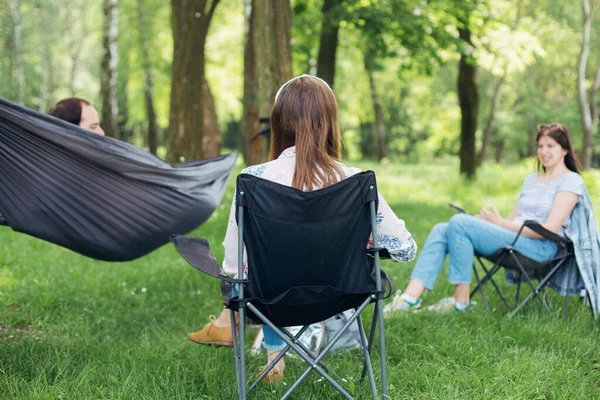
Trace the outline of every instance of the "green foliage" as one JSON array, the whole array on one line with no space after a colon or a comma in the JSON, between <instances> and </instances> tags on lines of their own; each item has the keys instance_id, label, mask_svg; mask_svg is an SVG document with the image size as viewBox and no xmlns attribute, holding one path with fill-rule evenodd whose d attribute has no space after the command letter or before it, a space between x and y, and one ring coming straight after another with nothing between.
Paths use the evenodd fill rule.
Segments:
<instances>
[{"instance_id":1,"label":"green foliage","mask_svg":"<svg viewBox=\"0 0 600 400\"><path fill-rule=\"evenodd\" d=\"M127 263L105 263L87 259L72 252L4 228L0 232L0 391L2 399L36 399L40 398L233 399L236 395L232 349L199 346L186 340L187 333L201 328L210 315L222 310L218 283L190 267L169 244L142 259ZM386 319L386 342L390 397L396 399L599 398L600 379L597 326L591 321L588 308L572 297L566 322L560 318L563 297L550 295L558 315L548 315L534 301L513 319L507 317L501 300L488 290L492 313L486 313L480 301L471 313L440 315L425 312ZM523 177L534 170L532 165L505 166L484 165L475 182L464 182L459 176L455 158L446 163L413 165L358 163L363 170L376 168L379 189L413 235L421 248L433 224L446 220L454 213L446 204L453 201L472 211L493 203L506 215L512 208ZM359 355L355 351L326 358L337 374L349 381L346 385L357 398L369 398L368 383L357 380L360 369ZM218 259L223 258L221 243L226 227L234 178L227 195L211 219L192 235L208 238ZM288 359L286 371L286 386L260 386L253 399L278 399L303 369L301 361ZM312 373L294 397L318 400L340 397ZM401 289L407 283L413 264L383 263ZM434 290L423 298L428 305L452 293L444 270ZM598 211L600 207L600 174L594 170L583 175ZM263 357L249 357L249 377L264 363ZM514 288L502 288L514 295Z\"/></svg>"}]
</instances>

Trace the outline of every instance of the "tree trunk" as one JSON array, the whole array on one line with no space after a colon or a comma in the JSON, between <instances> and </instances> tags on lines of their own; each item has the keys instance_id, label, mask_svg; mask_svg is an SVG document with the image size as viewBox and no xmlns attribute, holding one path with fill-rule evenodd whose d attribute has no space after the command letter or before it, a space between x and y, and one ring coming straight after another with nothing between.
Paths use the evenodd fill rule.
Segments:
<instances>
[{"instance_id":1,"label":"tree trunk","mask_svg":"<svg viewBox=\"0 0 600 400\"><path fill-rule=\"evenodd\" d=\"M461 113L461 133L460 162L460 172L470 179L475 178L476 167L475 136L477 128L478 106L479 102L476 79L477 72L476 63L467 52L463 50L461 54L457 84L457 89ZM466 23L459 30L460 39L467 45L472 48L471 33Z\"/></svg>"},{"instance_id":2,"label":"tree trunk","mask_svg":"<svg viewBox=\"0 0 600 400\"><path fill-rule=\"evenodd\" d=\"M333 88L334 84L336 57L336 52L338 44L338 40L340 20L338 15L341 5L341 0L324 0L322 11L322 24L318 57L317 64L317 75L324 80Z\"/></svg>"},{"instance_id":3,"label":"tree trunk","mask_svg":"<svg viewBox=\"0 0 600 400\"><path fill-rule=\"evenodd\" d=\"M203 106L204 110L203 115L203 124L202 145L203 157L212 157L220 155L222 141L222 137L218 121L214 100L209 86L206 80L204 80L202 88L203 92Z\"/></svg>"},{"instance_id":4,"label":"tree trunk","mask_svg":"<svg viewBox=\"0 0 600 400\"><path fill-rule=\"evenodd\" d=\"M258 87L258 82L256 74L254 38L254 30L253 15L256 11L252 0L246 0L245 5L245 21L246 25L245 34L244 59L244 76L243 99L243 112L241 124L241 134L244 159L246 165L253 165L261 162L262 155L261 140L260 138L250 142L251 138L259 132Z\"/></svg>"},{"instance_id":5,"label":"tree trunk","mask_svg":"<svg viewBox=\"0 0 600 400\"><path fill-rule=\"evenodd\" d=\"M172 27L174 47L173 57L171 95L168 137L168 161L174 162L204 158L203 144L203 136L211 134L205 131L205 92L204 88L205 80L205 46L210 22L220 0L172 0Z\"/></svg>"},{"instance_id":6,"label":"tree trunk","mask_svg":"<svg viewBox=\"0 0 600 400\"><path fill-rule=\"evenodd\" d=\"M101 98L102 104L101 119L101 124L107 136L115 138L119 138L117 118L118 109L116 93L117 77L117 62L118 58L117 49L118 23L118 15L117 0L104 0L103 46L103 54L101 66Z\"/></svg>"},{"instance_id":7,"label":"tree trunk","mask_svg":"<svg viewBox=\"0 0 600 400\"><path fill-rule=\"evenodd\" d=\"M253 14L254 41L258 84L258 94L259 116L264 117L270 117L275 95L280 86L292 77L291 27L291 13L290 0L254 0L253 4L256 8ZM266 161L268 157L269 139L260 137L262 151L261 160Z\"/></svg>"},{"instance_id":8,"label":"tree trunk","mask_svg":"<svg viewBox=\"0 0 600 400\"><path fill-rule=\"evenodd\" d=\"M482 145L478 156L477 165L478 166L482 164L485 158L485 154L493 135L495 131L494 123L496 113L500 106L501 100L501 89L506 77L506 73L503 76L499 78L494 87L491 105L490 112L486 125L482 142Z\"/></svg>"},{"instance_id":9,"label":"tree trunk","mask_svg":"<svg viewBox=\"0 0 600 400\"><path fill-rule=\"evenodd\" d=\"M38 111L45 114L47 111L50 73L51 69L50 38L50 31L49 12L47 8L40 6L39 10L41 15L42 39L43 47L41 57L42 64L41 79L39 93L39 100Z\"/></svg>"},{"instance_id":10,"label":"tree trunk","mask_svg":"<svg viewBox=\"0 0 600 400\"><path fill-rule=\"evenodd\" d=\"M154 106L153 91L153 80L150 53L150 29L145 11L146 7L143 0L138 0L137 2L140 39L142 64L144 69L145 85L144 94L146 106L146 115L148 122L148 143L149 151L155 155L157 154L158 140L158 131L157 120Z\"/></svg>"},{"instance_id":11,"label":"tree trunk","mask_svg":"<svg viewBox=\"0 0 600 400\"><path fill-rule=\"evenodd\" d=\"M495 151L494 152L494 158L496 163L500 163L502 159L504 146L504 140L500 140L495 143L494 144Z\"/></svg>"},{"instance_id":12,"label":"tree trunk","mask_svg":"<svg viewBox=\"0 0 600 400\"><path fill-rule=\"evenodd\" d=\"M377 152L376 150L377 159L380 163L382 159L387 158L387 154L385 140L385 125L382 104L376 86L374 69L371 61L371 57L365 52L365 68L368 75L370 92L372 101L375 118L374 131L375 135L374 136Z\"/></svg>"},{"instance_id":13,"label":"tree trunk","mask_svg":"<svg viewBox=\"0 0 600 400\"><path fill-rule=\"evenodd\" d=\"M590 91L589 97L585 86L587 65L590 48L590 40L592 20L592 13L593 9L590 0L582 0L583 15L582 22L582 41L579 59L577 81L578 99L582 123L583 136L583 145L581 151L581 165L584 170L591 167L593 156L593 134L598 123L598 112L596 102L596 95L600 81L600 67L598 68L594 82Z\"/></svg>"},{"instance_id":14,"label":"tree trunk","mask_svg":"<svg viewBox=\"0 0 600 400\"><path fill-rule=\"evenodd\" d=\"M16 62L15 66L16 72L17 94L17 100L18 104L24 105L24 84L25 86L22 56L21 30L20 11L20 0L11 0L10 4L13 23L13 31L15 55Z\"/></svg>"}]
</instances>

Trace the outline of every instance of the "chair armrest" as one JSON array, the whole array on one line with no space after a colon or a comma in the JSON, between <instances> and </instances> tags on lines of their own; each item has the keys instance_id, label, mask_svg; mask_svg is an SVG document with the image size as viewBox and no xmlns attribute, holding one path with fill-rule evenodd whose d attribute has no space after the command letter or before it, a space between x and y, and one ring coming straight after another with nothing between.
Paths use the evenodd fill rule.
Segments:
<instances>
[{"instance_id":1,"label":"chair armrest","mask_svg":"<svg viewBox=\"0 0 600 400\"><path fill-rule=\"evenodd\" d=\"M223 273L215 257L210 249L210 245L206 239L194 237L189 237L181 235L172 235L171 241L181 256L193 267L205 273L222 281L233 283L247 283L247 280L235 279Z\"/></svg>"},{"instance_id":2,"label":"chair armrest","mask_svg":"<svg viewBox=\"0 0 600 400\"><path fill-rule=\"evenodd\" d=\"M453 203L449 203L448 205L456 210L460 213L462 213L470 215L465 209Z\"/></svg>"},{"instance_id":3,"label":"chair armrest","mask_svg":"<svg viewBox=\"0 0 600 400\"><path fill-rule=\"evenodd\" d=\"M527 220L523 222L523 227L527 227L544 238L553 241L558 244L567 245L571 244L571 241L562 237L555 233L545 228L539 223L535 221L531 220Z\"/></svg>"}]
</instances>

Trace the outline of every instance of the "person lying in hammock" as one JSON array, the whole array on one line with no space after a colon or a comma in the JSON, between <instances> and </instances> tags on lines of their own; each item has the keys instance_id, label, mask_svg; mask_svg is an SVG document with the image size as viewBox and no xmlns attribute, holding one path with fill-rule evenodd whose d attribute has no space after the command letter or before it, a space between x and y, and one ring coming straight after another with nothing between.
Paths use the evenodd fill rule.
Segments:
<instances>
[{"instance_id":1,"label":"person lying in hammock","mask_svg":"<svg viewBox=\"0 0 600 400\"><path fill-rule=\"evenodd\" d=\"M73 97L61 100L53 107L49 110L48 114L57 118L79 126L94 133L104 136L105 134L99 123L98 111L87 101L83 99ZM6 220L0 211L0 226L4 225L8 225Z\"/></svg>"},{"instance_id":2,"label":"person lying in hammock","mask_svg":"<svg viewBox=\"0 0 600 400\"><path fill-rule=\"evenodd\" d=\"M83 99L73 97L64 99L58 102L55 106L51 108L48 114L57 118L79 126L85 129L104 136L105 134L99 123L98 111L87 101Z\"/></svg>"}]
</instances>

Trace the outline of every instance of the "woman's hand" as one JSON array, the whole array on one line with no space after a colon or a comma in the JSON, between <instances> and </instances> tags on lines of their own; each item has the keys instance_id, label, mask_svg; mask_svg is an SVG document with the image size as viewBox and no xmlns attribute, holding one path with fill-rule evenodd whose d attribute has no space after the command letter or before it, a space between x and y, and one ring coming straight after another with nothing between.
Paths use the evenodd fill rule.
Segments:
<instances>
[{"instance_id":1,"label":"woman's hand","mask_svg":"<svg viewBox=\"0 0 600 400\"><path fill-rule=\"evenodd\" d=\"M493 223L497 225L500 225L503 219L503 218L498 211L494 206L490 206L489 210L485 208L485 207L481 209L480 213L476 215L477 217L485 220L489 222Z\"/></svg>"}]
</instances>

